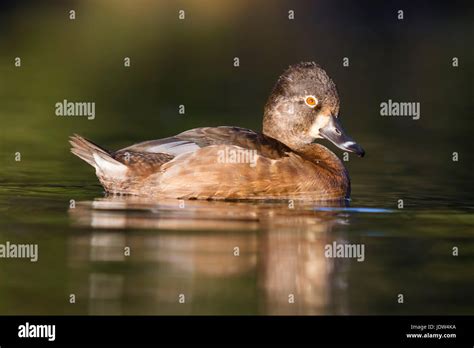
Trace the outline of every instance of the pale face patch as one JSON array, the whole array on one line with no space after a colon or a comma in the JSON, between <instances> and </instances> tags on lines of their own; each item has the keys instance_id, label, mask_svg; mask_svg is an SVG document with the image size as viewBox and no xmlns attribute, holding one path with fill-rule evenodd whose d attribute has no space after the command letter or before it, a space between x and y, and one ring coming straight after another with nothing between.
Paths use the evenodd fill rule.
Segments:
<instances>
[{"instance_id":1,"label":"pale face patch","mask_svg":"<svg viewBox=\"0 0 474 348\"><path fill-rule=\"evenodd\" d=\"M324 138L319 134L319 130L324 127L328 124L330 120L330 116L322 114L321 114L316 117L316 118L309 130L309 135L313 138Z\"/></svg>"}]
</instances>

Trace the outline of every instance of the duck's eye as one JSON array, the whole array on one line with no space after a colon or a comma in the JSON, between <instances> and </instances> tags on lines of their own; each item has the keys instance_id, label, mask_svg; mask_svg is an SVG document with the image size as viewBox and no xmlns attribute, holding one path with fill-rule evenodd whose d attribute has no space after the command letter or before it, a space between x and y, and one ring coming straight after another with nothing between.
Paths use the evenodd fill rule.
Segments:
<instances>
[{"instance_id":1,"label":"duck's eye","mask_svg":"<svg viewBox=\"0 0 474 348\"><path fill-rule=\"evenodd\" d=\"M305 99L305 101L306 105L312 108L316 107L318 103L318 99L313 96L307 96Z\"/></svg>"}]
</instances>

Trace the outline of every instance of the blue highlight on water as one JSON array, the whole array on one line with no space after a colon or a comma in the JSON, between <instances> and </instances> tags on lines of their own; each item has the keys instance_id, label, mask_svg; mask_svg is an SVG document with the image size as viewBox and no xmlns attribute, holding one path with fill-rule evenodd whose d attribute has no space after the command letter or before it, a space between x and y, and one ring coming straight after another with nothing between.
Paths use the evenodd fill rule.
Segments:
<instances>
[{"instance_id":1,"label":"blue highlight on water","mask_svg":"<svg viewBox=\"0 0 474 348\"><path fill-rule=\"evenodd\" d=\"M348 207L344 208L340 207L315 207L314 209L315 211L336 212L345 212L366 213L391 213L395 211L390 209L376 208L366 208Z\"/></svg>"}]
</instances>

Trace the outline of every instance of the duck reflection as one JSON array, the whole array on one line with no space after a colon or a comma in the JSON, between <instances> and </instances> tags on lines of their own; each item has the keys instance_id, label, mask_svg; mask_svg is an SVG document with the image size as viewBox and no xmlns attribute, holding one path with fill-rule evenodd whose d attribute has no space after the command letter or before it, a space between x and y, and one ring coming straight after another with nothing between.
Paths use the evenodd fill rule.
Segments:
<instances>
[{"instance_id":1,"label":"duck reflection","mask_svg":"<svg viewBox=\"0 0 474 348\"><path fill-rule=\"evenodd\" d=\"M150 201L142 198L124 196L102 198L89 202L81 202L69 211L74 225L80 228L78 233L70 237L69 267L82 275L74 278L85 280L71 286L83 297L87 297L89 314L325 314L334 301L331 297L335 287L343 291L344 285L334 267L342 267L324 256L324 246L332 241L329 236L335 227L347 224L347 218L336 210L316 211L317 203L301 202L259 202L251 204L243 202L195 201ZM341 207L341 203L333 203L334 208ZM339 307L339 312L344 313L344 309Z\"/></svg>"}]
</instances>

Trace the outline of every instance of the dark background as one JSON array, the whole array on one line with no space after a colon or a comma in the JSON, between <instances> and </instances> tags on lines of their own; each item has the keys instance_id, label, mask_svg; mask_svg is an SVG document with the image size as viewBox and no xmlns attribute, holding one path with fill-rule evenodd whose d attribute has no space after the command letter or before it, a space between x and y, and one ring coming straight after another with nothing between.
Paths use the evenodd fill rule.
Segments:
<instances>
[{"instance_id":1,"label":"dark background","mask_svg":"<svg viewBox=\"0 0 474 348\"><path fill-rule=\"evenodd\" d=\"M247 314L251 313L324 314L472 314L474 247L472 236L473 26L474 7L470 1L232 1L228 0L146 1L1 1L0 15L0 241L39 242L42 260L35 265L15 260L0 260L0 313L5 314L157 314ZM336 82L341 100L341 116L345 129L367 152L363 160L351 155L348 167L353 185L351 206L355 209L328 219L313 215L309 225L296 227L296 219L283 226L224 232L189 224L189 230L125 229L103 230L94 225L75 227L68 212L70 199L89 202L104 195L91 167L69 153L68 137L76 132L112 150L143 140L163 138L197 126L235 125L260 130L263 107L276 79L288 65L307 60L319 62ZM367 263L331 263L313 251L335 239L366 243ZM421 119L379 116L381 101L421 102ZM96 118L55 116L55 104L64 100L96 102ZM289 309L281 297L293 283L303 284L296 309ZM135 246L131 261L116 262L107 258L120 251L124 242ZM250 247L239 265L226 253L237 241ZM194 295L190 306L176 305L173 295L183 289ZM72 307L66 302L70 292L78 293L78 305ZM401 306L394 300L399 292L406 294L407 306ZM113 299L92 297L97 287ZM459 259L450 255L453 245L461 247ZM324 140L320 141L341 157L341 151ZM131 57L131 68L123 67L123 57ZM404 211L397 211L397 200L404 199ZM186 10L186 20L178 20L178 10ZM240 68L233 68L233 57L240 57ZM343 57L350 57L350 67L342 67ZM69 20L69 9L76 10L76 20ZM459 57L459 68L452 67L452 57ZM15 56L22 59L21 69L14 66ZM397 10L404 10L404 20L397 20ZM288 10L295 10L295 20L288 20ZM459 162L452 162L452 152L459 152ZM185 116L178 113L180 103L186 106ZM366 208L380 209L381 213L367 213ZM16 151L21 153L21 163L14 160ZM128 218L127 212L112 222Z\"/></svg>"}]
</instances>

